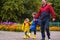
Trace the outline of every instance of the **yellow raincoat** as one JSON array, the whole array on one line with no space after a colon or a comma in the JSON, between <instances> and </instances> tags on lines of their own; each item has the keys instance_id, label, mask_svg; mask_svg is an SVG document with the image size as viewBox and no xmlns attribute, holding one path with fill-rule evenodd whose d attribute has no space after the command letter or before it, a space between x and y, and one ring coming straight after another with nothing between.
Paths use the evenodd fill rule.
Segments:
<instances>
[{"instance_id":1,"label":"yellow raincoat","mask_svg":"<svg viewBox=\"0 0 60 40\"><path fill-rule=\"evenodd\" d=\"M29 33L30 27L30 23L25 21L24 22L22 25L22 29L24 32L28 31Z\"/></svg>"}]
</instances>

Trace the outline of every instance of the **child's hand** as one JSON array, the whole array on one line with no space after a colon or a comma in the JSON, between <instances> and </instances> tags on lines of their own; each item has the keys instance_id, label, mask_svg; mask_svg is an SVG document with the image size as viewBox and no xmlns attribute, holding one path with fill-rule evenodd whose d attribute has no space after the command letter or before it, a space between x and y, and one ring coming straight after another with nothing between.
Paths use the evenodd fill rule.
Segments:
<instances>
[{"instance_id":1,"label":"child's hand","mask_svg":"<svg viewBox=\"0 0 60 40\"><path fill-rule=\"evenodd\" d=\"M54 23L55 19L55 18L53 18L52 20Z\"/></svg>"},{"instance_id":2,"label":"child's hand","mask_svg":"<svg viewBox=\"0 0 60 40\"><path fill-rule=\"evenodd\" d=\"M33 21L36 21L36 19L33 19Z\"/></svg>"}]
</instances>

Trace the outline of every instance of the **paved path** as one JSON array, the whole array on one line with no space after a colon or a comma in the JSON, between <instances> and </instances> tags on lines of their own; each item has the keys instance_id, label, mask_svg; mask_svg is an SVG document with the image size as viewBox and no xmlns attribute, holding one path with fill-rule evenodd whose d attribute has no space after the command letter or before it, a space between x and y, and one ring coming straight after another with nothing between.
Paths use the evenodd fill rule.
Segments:
<instances>
[{"instance_id":1,"label":"paved path","mask_svg":"<svg viewBox=\"0 0 60 40\"><path fill-rule=\"evenodd\" d=\"M24 33L22 32L12 32L4 31L0 31L0 40L33 40L32 38L27 39L23 39L23 37ZM51 34L51 40L60 40L60 31L52 31L50 32ZM37 39L34 40L36 40L40 40L41 38L41 33L39 32L37 32ZM46 40L48 40L47 36L46 35ZM32 34L33 34L33 33L32 32ZM33 35L32 36L33 38Z\"/></svg>"}]
</instances>

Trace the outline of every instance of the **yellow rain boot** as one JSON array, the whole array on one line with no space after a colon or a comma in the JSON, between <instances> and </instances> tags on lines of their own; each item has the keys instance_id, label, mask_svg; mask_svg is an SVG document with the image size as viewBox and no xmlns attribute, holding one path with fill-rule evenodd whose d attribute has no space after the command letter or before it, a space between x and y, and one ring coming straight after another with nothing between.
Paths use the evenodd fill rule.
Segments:
<instances>
[{"instance_id":1,"label":"yellow rain boot","mask_svg":"<svg viewBox=\"0 0 60 40\"><path fill-rule=\"evenodd\" d=\"M36 34L35 33L33 38L35 39L36 38Z\"/></svg>"},{"instance_id":2,"label":"yellow rain boot","mask_svg":"<svg viewBox=\"0 0 60 40\"><path fill-rule=\"evenodd\" d=\"M27 36L26 34L26 38L29 38L28 34Z\"/></svg>"},{"instance_id":3,"label":"yellow rain boot","mask_svg":"<svg viewBox=\"0 0 60 40\"><path fill-rule=\"evenodd\" d=\"M31 33L29 33L28 36L31 37Z\"/></svg>"},{"instance_id":4,"label":"yellow rain boot","mask_svg":"<svg viewBox=\"0 0 60 40\"><path fill-rule=\"evenodd\" d=\"M26 34L25 36L24 34L24 39L27 38Z\"/></svg>"},{"instance_id":5,"label":"yellow rain boot","mask_svg":"<svg viewBox=\"0 0 60 40\"><path fill-rule=\"evenodd\" d=\"M27 36L26 34L27 38L31 38L30 37L27 33Z\"/></svg>"}]
</instances>

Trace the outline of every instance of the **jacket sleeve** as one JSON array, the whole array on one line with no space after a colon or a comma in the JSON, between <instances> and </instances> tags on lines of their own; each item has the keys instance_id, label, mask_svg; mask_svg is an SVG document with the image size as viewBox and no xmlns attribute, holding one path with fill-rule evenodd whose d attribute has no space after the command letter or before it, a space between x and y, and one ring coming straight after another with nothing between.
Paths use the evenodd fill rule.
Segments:
<instances>
[{"instance_id":1,"label":"jacket sleeve","mask_svg":"<svg viewBox=\"0 0 60 40\"><path fill-rule=\"evenodd\" d=\"M37 19L38 19L40 15L41 11L41 10L40 8L35 17Z\"/></svg>"},{"instance_id":2,"label":"jacket sleeve","mask_svg":"<svg viewBox=\"0 0 60 40\"><path fill-rule=\"evenodd\" d=\"M49 5L49 8L52 18L55 18L55 13L51 5Z\"/></svg>"},{"instance_id":3,"label":"jacket sleeve","mask_svg":"<svg viewBox=\"0 0 60 40\"><path fill-rule=\"evenodd\" d=\"M22 25L22 29L24 32L25 26L25 21Z\"/></svg>"},{"instance_id":4,"label":"jacket sleeve","mask_svg":"<svg viewBox=\"0 0 60 40\"><path fill-rule=\"evenodd\" d=\"M22 31L24 28L24 22L22 25Z\"/></svg>"}]
</instances>

